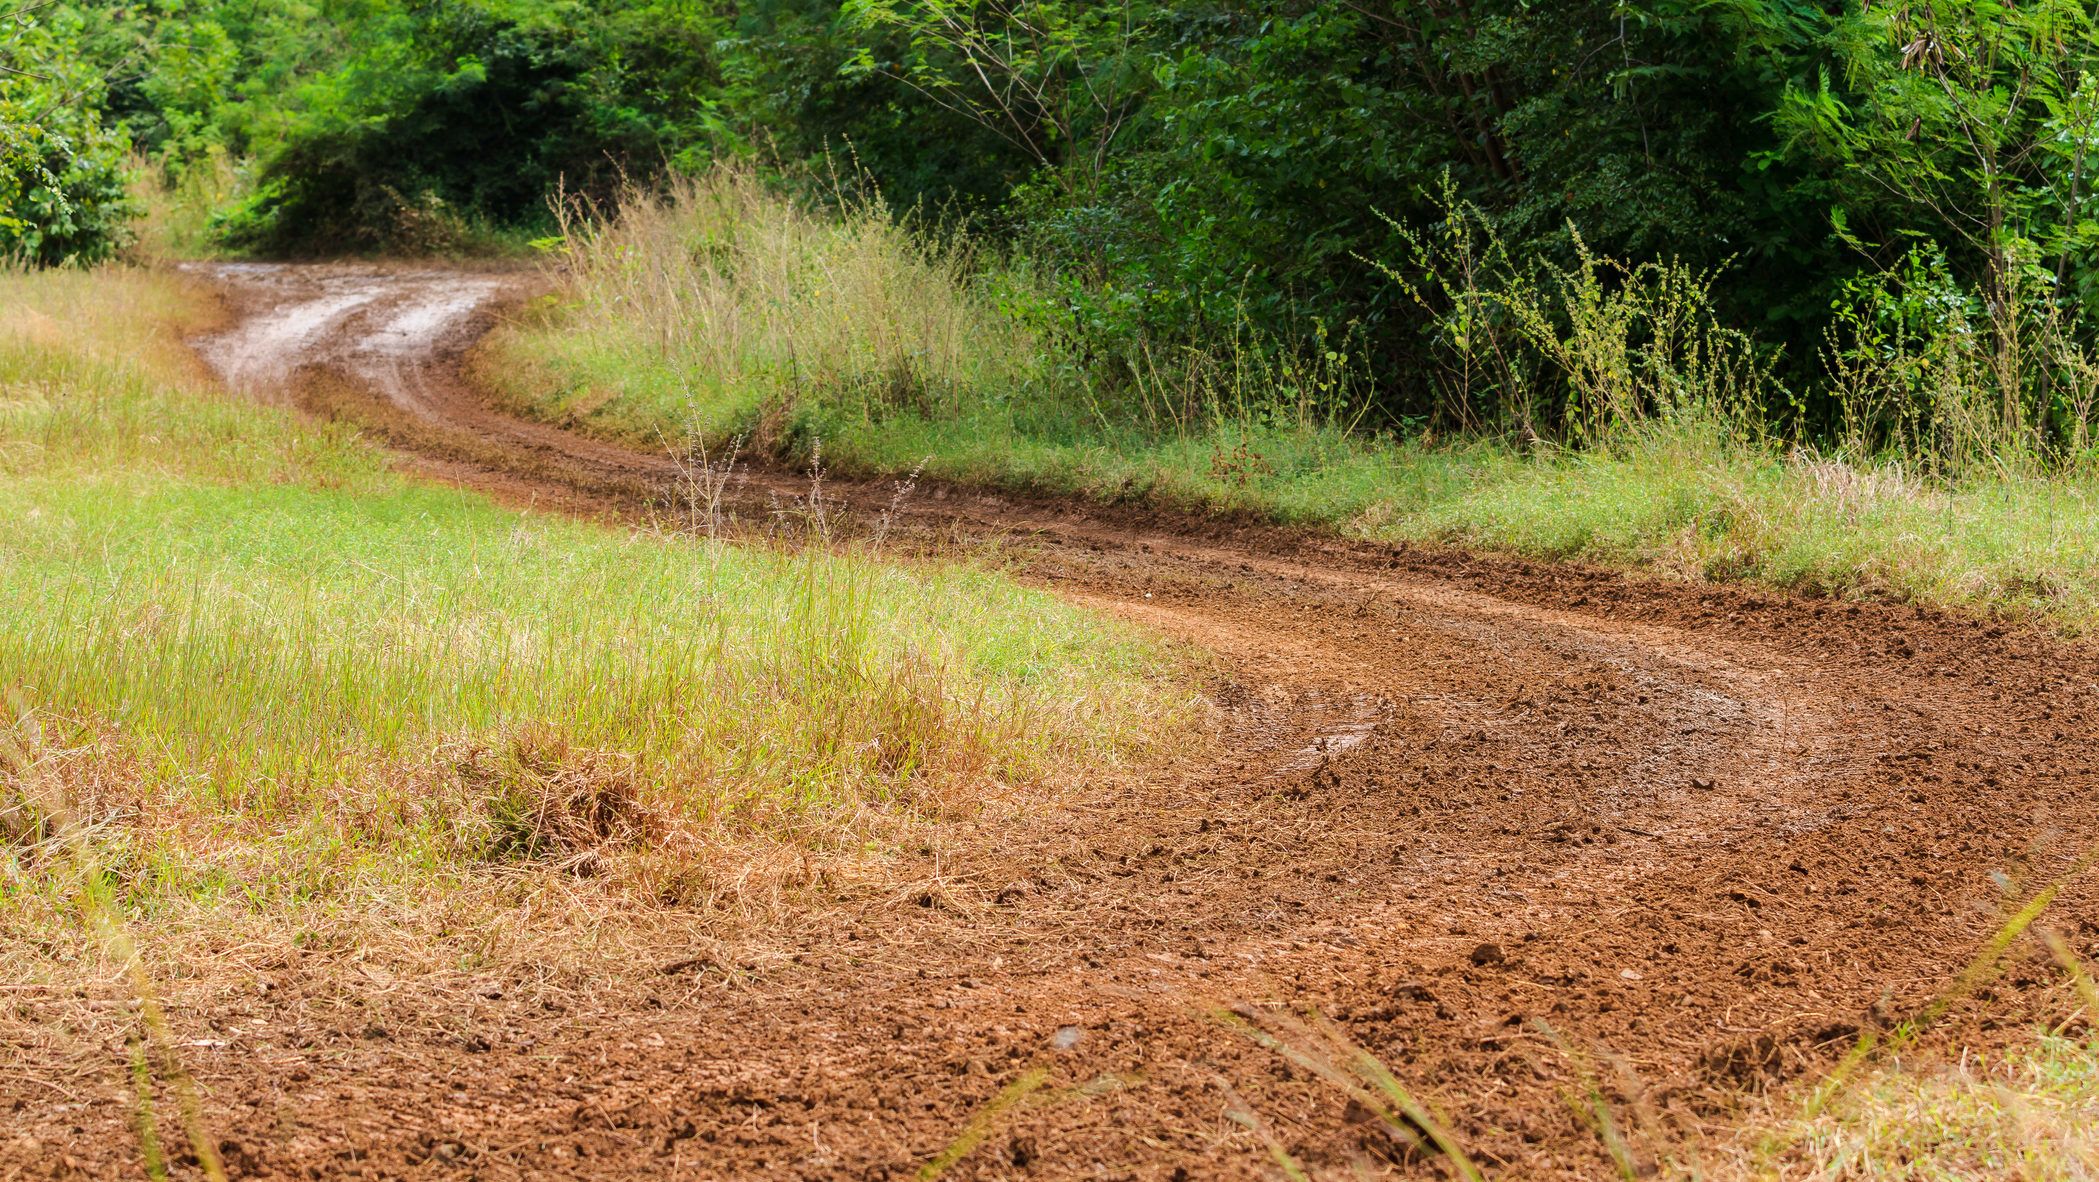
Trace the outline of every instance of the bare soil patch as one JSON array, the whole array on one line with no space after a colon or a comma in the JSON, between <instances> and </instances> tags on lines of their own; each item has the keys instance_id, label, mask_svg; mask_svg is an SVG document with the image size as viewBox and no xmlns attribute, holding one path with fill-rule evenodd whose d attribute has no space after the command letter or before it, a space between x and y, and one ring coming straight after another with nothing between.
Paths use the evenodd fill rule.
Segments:
<instances>
[{"instance_id":1,"label":"bare soil patch","mask_svg":"<svg viewBox=\"0 0 2099 1182\"><path fill-rule=\"evenodd\" d=\"M1730 1123L1749 1095L1826 1070L1859 1033L1920 1011L1978 953L2007 911L2069 868L2099 833L2092 652L2036 633L1915 610L1631 579L1611 572L1348 543L1259 526L923 487L899 511L900 546L933 552L995 543L1019 558L1025 578L1218 653L1219 756L1091 791L1035 817L957 824L915 880L873 892L813 883L778 922L727 943L655 913L621 969L590 977L377 979L341 950L229 964L220 979L184 984L171 1014L232 1172L249 1177L910 1178L971 1132L950 1178L1183 1178L1272 1177L1264 1142L1230 1112L1243 1106L1316 1175L1438 1176L1441 1164L1392 1140L1337 1091L1227 1027L1213 1012L1319 1009L1447 1115L1457 1139L1495 1176L1592 1178L1615 1172L1601 1139L1566 1102L1592 1070L1642 1158ZM526 279L435 270L224 268L212 273L239 319L200 348L233 382L380 434L413 466L521 501L613 517L672 511L681 501L678 464L502 414L463 377L473 341ZM0 1088L17 1140L0 1142L0 1176L136 1171L124 1046L108 1034L88 1052L19 1045ZM2065 1012L2054 972L2022 950L2005 971L1927 1035L1926 1049L2005 1038ZM746 522L807 491L808 477L759 469L727 495ZM2099 890L2075 880L2049 914L2082 951L2099 938ZM826 493L872 521L892 500L888 484L832 481ZM76 1022L77 999L0 995L22 1021Z\"/></svg>"}]
</instances>

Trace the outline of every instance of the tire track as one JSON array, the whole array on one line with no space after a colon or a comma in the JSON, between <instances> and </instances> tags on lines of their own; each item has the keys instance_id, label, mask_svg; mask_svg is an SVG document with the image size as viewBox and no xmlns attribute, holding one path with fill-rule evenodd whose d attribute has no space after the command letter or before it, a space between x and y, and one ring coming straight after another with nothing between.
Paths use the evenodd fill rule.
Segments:
<instances>
[{"instance_id":1,"label":"tire track","mask_svg":"<svg viewBox=\"0 0 2099 1182\"><path fill-rule=\"evenodd\" d=\"M1915 1010L1974 955L2000 914L1997 873L2029 889L2064 868L2099 829L2093 789L2093 665L2087 648L1925 612L1641 581L1599 571L1341 542L1160 512L1031 501L936 485L901 512L900 545L928 553L992 542L1020 555L1026 578L1219 654L1223 738L1217 762L1103 789L1049 814L988 824L943 866L937 904L846 909L784 935L794 956L742 985L610 1006L484 1053L348 1046L317 1076L315 1104L372 1128L365 1160L433 1175L621 1177L676 1168L704 1177L904 1177L1026 1067L1048 1067L1052 1099L1020 1105L952 1177L1265 1177L1261 1145L1223 1115L1222 1079L1271 1121L1316 1174L1437 1173L1356 1118L1340 1097L1200 1015L1205 1002L1320 1008L1441 1106L1482 1161L1511 1176L1598 1177L1613 1166L1560 1099L1581 1077L1561 1042L1613 1065L1612 1102L1655 1117L1629 1133L1648 1162L1727 1120L1757 1090L1809 1077L1860 1030ZM241 319L199 349L238 387L270 391L380 435L412 466L516 500L612 517L676 513L679 465L502 413L465 378L469 349L526 279L449 271L249 266L207 271ZM1990 1041L2056 1003L2029 955L1939 1033L1941 1048ZM761 469L731 499L753 521L806 490L803 477ZM316 1160L258 1117L243 1141L286 1172ZM2058 903L2056 920L2089 941L2099 910L2082 884ZM227 1104L263 1085L230 1059L200 1071ZM872 518L891 498L879 483L830 482L842 503ZM465 1111L437 1100L459 1091L482 1099Z\"/></svg>"}]
</instances>

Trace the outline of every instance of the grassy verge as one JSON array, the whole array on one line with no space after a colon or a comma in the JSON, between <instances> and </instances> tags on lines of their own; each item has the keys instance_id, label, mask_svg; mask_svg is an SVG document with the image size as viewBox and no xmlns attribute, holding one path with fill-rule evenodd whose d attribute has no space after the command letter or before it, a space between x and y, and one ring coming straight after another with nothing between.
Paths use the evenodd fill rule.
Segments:
<instances>
[{"instance_id":1,"label":"grassy verge","mask_svg":"<svg viewBox=\"0 0 2099 1182\"><path fill-rule=\"evenodd\" d=\"M1333 429L1304 407L1340 378L1284 373L1265 365L1188 380L1138 375L1109 401L1059 360L1025 283L972 265L963 248L936 244L869 208L822 217L769 194L749 178L727 172L630 207L620 221L570 234L564 295L500 336L490 376L527 410L651 447L685 436L745 436L788 451L820 445L833 468L870 472L923 471L946 479L1054 493L1242 512L1378 539L1428 542L1634 566L1825 593L1887 596L1973 610L2036 615L2073 630L2099 623L2099 480L1979 470L1959 480L1924 480L1899 467L1788 454L1736 443L1721 426L1693 415L1619 429L1602 445L1578 452L1519 450L1487 439L1425 444Z\"/></svg>"},{"instance_id":2,"label":"grassy verge","mask_svg":"<svg viewBox=\"0 0 2099 1182\"><path fill-rule=\"evenodd\" d=\"M66 914L74 891L59 853L69 834L90 840L104 881L127 912L395 912L530 868L644 899L701 904L719 896L707 850L751 835L876 854L917 821L1131 758L1186 705L1148 642L981 569L904 570L869 555L755 548L529 516L399 477L350 435L221 397L202 383L175 334L195 303L162 277L117 272L0 275L0 811L0 947Z\"/></svg>"}]
</instances>

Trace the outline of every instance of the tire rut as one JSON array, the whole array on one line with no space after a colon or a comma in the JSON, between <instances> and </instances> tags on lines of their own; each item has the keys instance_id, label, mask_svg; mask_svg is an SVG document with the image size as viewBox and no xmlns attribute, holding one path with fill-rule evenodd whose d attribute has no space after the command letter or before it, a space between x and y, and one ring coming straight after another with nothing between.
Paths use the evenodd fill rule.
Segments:
<instances>
[{"instance_id":1,"label":"tire rut","mask_svg":"<svg viewBox=\"0 0 2099 1182\"><path fill-rule=\"evenodd\" d=\"M345 1046L306 1090L314 1109L369 1128L364 1160L427 1174L865 1178L910 1176L1030 1066L1052 1080L954 1168L953 1177L1266 1177L1265 1150L1227 1111L1233 1094L1256 1108L1316 1175L1437 1174L1438 1166L1387 1141L1343 1097L1228 1029L1211 1011L1318 1008L1440 1106L1478 1159L1510 1177L1597 1177L1615 1167L1563 1098L1594 1064L1647 1164L1727 1125L1760 1090L1812 1077L1859 1032L1915 1012L1974 956L2003 914L1997 873L2029 892L2065 869L2099 830L2091 748L2095 672L2088 647L1916 610L1647 581L1591 569L1352 543L1162 511L1034 501L930 484L895 516L899 547L930 554L995 544L1035 583L1217 654L1218 759L1100 788L1046 814L964 834L933 884L877 906L829 910L778 935L790 950L761 974L657 986L484 1053ZM373 431L422 471L542 506L619 518L677 513L679 465L501 412L465 376L471 346L530 280L432 269L218 267L205 272L240 320L199 349L230 382ZM2027 955L1932 1035L1943 1048L2009 1037L2060 1002L2048 974ZM807 490L807 478L758 468L731 501L755 521ZM285 1171L322 1159L258 1116L240 1134ZM231 1056L195 1068L226 1106L265 1085ZM2076 882L2051 913L2085 945L2099 929L2093 889ZM830 481L835 498L870 519L893 498L882 482Z\"/></svg>"}]
</instances>

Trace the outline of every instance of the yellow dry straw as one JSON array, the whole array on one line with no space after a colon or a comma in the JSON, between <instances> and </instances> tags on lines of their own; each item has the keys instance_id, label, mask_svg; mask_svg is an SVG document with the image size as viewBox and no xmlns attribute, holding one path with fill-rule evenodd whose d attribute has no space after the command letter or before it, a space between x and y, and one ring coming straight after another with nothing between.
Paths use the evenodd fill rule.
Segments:
<instances>
[{"instance_id":1,"label":"yellow dry straw","mask_svg":"<svg viewBox=\"0 0 2099 1182\"><path fill-rule=\"evenodd\" d=\"M66 801L63 788L50 779L17 734L30 716L15 692L8 693L9 707L21 723L0 730L0 768L25 785L32 784L44 807L55 845L65 852L79 888L76 896L82 916L101 939L106 952L123 967L138 1007L144 1046L136 1035L132 1038L131 1071L138 1102L138 1133L148 1174L165 1178L166 1167L152 1111L152 1060L158 1059L163 1079L176 1095L183 1127L198 1163L209 1182L226 1182L226 1173L215 1144L206 1127L197 1090L175 1047L175 1042L141 951L108 897L107 885L97 867L94 852Z\"/></svg>"}]
</instances>

